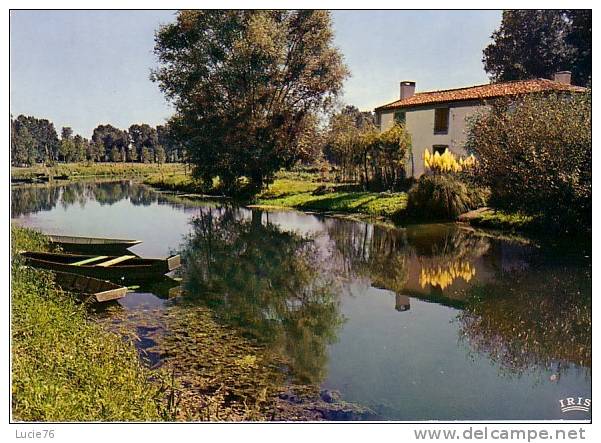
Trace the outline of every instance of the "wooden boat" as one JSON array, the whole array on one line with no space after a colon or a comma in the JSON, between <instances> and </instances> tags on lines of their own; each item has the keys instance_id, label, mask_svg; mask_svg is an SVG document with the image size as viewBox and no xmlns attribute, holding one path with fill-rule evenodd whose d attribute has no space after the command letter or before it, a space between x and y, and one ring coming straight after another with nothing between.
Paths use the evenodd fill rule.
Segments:
<instances>
[{"instance_id":1,"label":"wooden boat","mask_svg":"<svg viewBox=\"0 0 601 443\"><path fill-rule=\"evenodd\" d=\"M82 275L54 271L55 278L55 282L65 291L77 294L83 301L88 302L92 301L99 302L103 302L115 300L124 297L128 291L127 287L118 285L109 281L101 280Z\"/></svg>"},{"instance_id":2,"label":"wooden boat","mask_svg":"<svg viewBox=\"0 0 601 443\"><path fill-rule=\"evenodd\" d=\"M113 281L134 280L146 280L160 278L165 274L177 268L181 265L180 255L176 255L163 259L155 259L141 258L134 255L111 256L101 255L87 255L39 252L27 252L20 252L27 263L31 266L55 271L73 273L103 279L109 279Z\"/></svg>"},{"instance_id":3,"label":"wooden boat","mask_svg":"<svg viewBox=\"0 0 601 443\"><path fill-rule=\"evenodd\" d=\"M65 251L74 252L92 252L96 253L107 252L117 252L125 250L142 242L138 240L87 237L47 234L50 243L58 245Z\"/></svg>"}]
</instances>

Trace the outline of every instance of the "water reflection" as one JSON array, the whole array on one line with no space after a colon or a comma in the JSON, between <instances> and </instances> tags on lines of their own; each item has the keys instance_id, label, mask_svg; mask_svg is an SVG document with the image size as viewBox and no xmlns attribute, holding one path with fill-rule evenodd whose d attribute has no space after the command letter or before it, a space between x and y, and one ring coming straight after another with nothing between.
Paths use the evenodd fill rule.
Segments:
<instances>
[{"instance_id":1,"label":"water reflection","mask_svg":"<svg viewBox=\"0 0 601 443\"><path fill-rule=\"evenodd\" d=\"M49 211L60 205L64 210L76 205L83 208L89 203L96 202L102 206L110 206L122 200L128 200L135 206L149 206L154 203L165 204L176 207L180 207L193 205L189 199L185 201L172 194L155 192L152 188L128 180L112 181L86 181L72 182L65 184L55 184L51 183L43 185L25 186L12 186L11 193L11 217L15 218L43 211Z\"/></svg>"},{"instance_id":2,"label":"water reflection","mask_svg":"<svg viewBox=\"0 0 601 443\"><path fill-rule=\"evenodd\" d=\"M469 343L471 350L479 355L485 355L499 366L504 373L519 374L536 369L550 369L554 371L550 381L558 381L562 371L573 365L590 368L592 360L592 311L590 281L587 277L586 266L579 267L574 264L562 264L548 263L543 267L540 262L528 273L512 271L500 276L497 280L470 288L467 292L467 301L465 309L458 317L462 338Z\"/></svg>"},{"instance_id":3,"label":"water reflection","mask_svg":"<svg viewBox=\"0 0 601 443\"><path fill-rule=\"evenodd\" d=\"M293 233L285 232L267 221L262 224L262 212L253 211L250 220L245 219L240 211L232 208L223 208L219 210L203 210L192 220L192 229L181 252L185 264L184 275L186 291L209 305L223 321L235 325L251 336L280 350L287 357L295 380L302 383L318 383L323 379L327 358L327 345L332 344L343 321L339 311L339 301L335 280L320 272L318 251L311 240Z\"/></svg>"},{"instance_id":4,"label":"water reflection","mask_svg":"<svg viewBox=\"0 0 601 443\"><path fill-rule=\"evenodd\" d=\"M183 278L185 293L181 296L168 284L161 288L140 288L173 302L173 318L182 319L182 311L208 308L224 325L242 330L249 340L264 344L286 362L294 382L313 384L330 383L337 389L354 393L353 401L384 404L382 415L393 418L570 418L556 415L551 406L540 414L541 402L553 403L569 390L590 393L592 323L590 254L580 244L561 249L495 238L486 234L447 224L420 225L396 228L291 212L263 212L158 193L134 182L83 182L57 186L13 187L12 216L17 218L40 212L32 220L39 224L47 212L51 230L60 222L94 213L118 232L144 240L143 246L164 253L179 247L185 260ZM515 417L501 409L484 415L484 404L475 405L472 387L523 405L521 394L535 396L537 405ZM441 380L436 378L447 367L455 368ZM525 393L537 379L539 383L536 393ZM190 335L203 328L188 326ZM90 229L91 224L81 222L80 229ZM132 220L147 220L132 228ZM443 403L447 392L453 405ZM138 309L134 303L126 309Z\"/></svg>"}]
</instances>

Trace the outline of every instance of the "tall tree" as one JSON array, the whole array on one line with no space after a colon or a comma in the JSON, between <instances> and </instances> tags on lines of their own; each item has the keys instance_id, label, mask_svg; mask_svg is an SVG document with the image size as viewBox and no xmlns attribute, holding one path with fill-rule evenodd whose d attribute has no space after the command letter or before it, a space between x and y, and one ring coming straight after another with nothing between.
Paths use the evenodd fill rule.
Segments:
<instances>
[{"instance_id":1,"label":"tall tree","mask_svg":"<svg viewBox=\"0 0 601 443\"><path fill-rule=\"evenodd\" d=\"M156 127L158 142L165 150L167 161L176 162L185 160L185 148L182 143L178 141L171 128L168 124L164 125L159 125Z\"/></svg>"},{"instance_id":2,"label":"tall tree","mask_svg":"<svg viewBox=\"0 0 601 443\"><path fill-rule=\"evenodd\" d=\"M97 144L101 143L105 150L101 157L106 160L116 161L111 159L117 157L121 160L123 152L127 152L129 148L129 137L127 132L114 127L109 124L105 125L100 125L94 129L92 139ZM118 151L118 155L114 155L113 148L114 148Z\"/></svg>"},{"instance_id":3,"label":"tall tree","mask_svg":"<svg viewBox=\"0 0 601 443\"><path fill-rule=\"evenodd\" d=\"M32 138L33 142L28 153L28 157L32 162L41 161L52 161L58 159L58 153L59 139L53 124L49 121L45 119L41 119L31 116L19 115L15 120L11 119L11 128L17 138L17 146L19 143L18 138L19 134L25 134L21 128L27 128L26 135ZM27 140L28 144L31 140Z\"/></svg>"},{"instance_id":4,"label":"tall tree","mask_svg":"<svg viewBox=\"0 0 601 443\"><path fill-rule=\"evenodd\" d=\"M509 10L503 12L501 27L492 34L493 42L483 50L484 69L489 75L492 81L504 81L534 78L552 78L554 73L564 70L573 71L575 84L586 85L591 74L591 12L584 10L579 11L551 10Z\"/></svg>"},{"instance_id":5,"label":"tall tree","mask_svg":"<svg viewBox=\"0 0 601 443\"><path fill-rule=\"evenodd\" d=\"M61 139L59 147L59 154L61 158L62 156L63 161L67 162L71 160L74 152L75 148L72 135L74 133L70 127L63 127L61 131Z\"/></svg>"},{"instance_id":6,"label":"tall tree","mask_svg":"<svg viewBox=\"0 0 601 443\"><path fill-rule=\"evenodd\" d=\"M579 85L588 85L591 79L592 69L592 15L591 10L568 10L564 12L571 23L570 29L566 37L566 42L575 48L573 61L570 68L572 71L574 82Z\"/></svg>"},{"instance_id":7,"label":"tall tree","mask_svg":"<svg viewBox=\"0 0 601 443\"><path fill-rule=\"evenodd\" d=\"M136 151L136 158L141 158L143 149L147 148L153 155L159 143L156 129L146 124L132 124L128 130L128 132L132 145L132 151Z\"/></svg>"},{"instance_id":8,"label":"tall tree","mask_svg":"<svg viewBox=\"0 0 601 443\"><path fill-rule=\"evenodd\" d=\"M14 121L11 121L11 160L13 165L17 166L25 164L34 164L36 155L35 148L35 139L30 133L27 127L19 125Z\"/></svg>"},{"instance_id":9,"label":"tall tree","mask_svg":"<svg viewBox=\"0 0 601 443\"><path fill-rule=\"evenodd\" d=\"M156 36L155 51L161 63L151 76L175 107L177 113L170 122L180 140L184 140L197 177L209 185L215 176L219 177L226 193L237 192L241 177L246 179L246 191L255 193L272 180L275 172L294 163L298 156L298 144L303 120L311 113L328 107L341 90L343 81L347 74L341 55L334 46L330 15L327 11L197 10L179 12L175 23L161 27Z\"/></svg>"},{"instance_id":10,"label":"tall tree","mask_svg":"<svg viewBox=\"0 0 601 443\"><path fill-rule=\"evenodd\" d=\"M85 160L86 156L87 148L87 140L78 134L73 138L73 145L72 160L78 162Z\"/></svg>"}]
</instances>

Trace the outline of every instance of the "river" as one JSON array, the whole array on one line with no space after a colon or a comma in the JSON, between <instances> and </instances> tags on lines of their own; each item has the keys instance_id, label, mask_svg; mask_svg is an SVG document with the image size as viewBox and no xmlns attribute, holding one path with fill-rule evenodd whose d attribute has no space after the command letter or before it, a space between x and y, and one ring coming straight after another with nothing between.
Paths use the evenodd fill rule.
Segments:
<instances>
[{"instance_id":1,"label":"river","mask_svg":"<svg viewBox=\"0 0 601 443\"><path fill-rule=\"evenodd\" d=\"M131 181L76 183L12 188L12 217L16 222L48 233L142 239L131 251L143 257L160 257L179 251L186 262L182 273L186 295L208 305L223 323L239 329L286 356L290 378L296 383L316 384L325 389L339 391L343 399L371 408L381 420L589 420L590 411L561 411L560 400L571 398L591 399L591 245L553 247L519 238L502 238L455 224L412 225L400 228L284 210L262 210L237 207L217 201L198 201L170 196ZM163 294L132 292L118 302L125 310L137 311L170 303Z\"/></svg>"}]
</instances>

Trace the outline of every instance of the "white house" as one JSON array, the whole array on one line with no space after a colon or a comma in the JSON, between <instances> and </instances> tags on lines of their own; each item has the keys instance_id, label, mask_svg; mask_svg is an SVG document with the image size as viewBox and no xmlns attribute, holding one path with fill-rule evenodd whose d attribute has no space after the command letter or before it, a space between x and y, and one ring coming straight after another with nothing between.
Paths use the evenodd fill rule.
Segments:
<instances>
[{"instance_id":1,"label":"white house","mask_svg":"<svg viewBox=\"0 0 601 443\"><path fill-rule=\"evenodd\" d=\"M416 85L414 81L401 81L400 86L400 99L381 106L375 109L376 121L381 131L387 130L396 122L404 123L412 138L412 157L408 160L407 174L417 177L423 174L423 154L425 150L444 152L447 148L454 154L465 155L464 145L466 138L467 118L475 113L486 109L487 103L495 99L533 93L556 92L585 92L586 88L571 85L571 73L566 71L556 73L553 80L545 79L536 79L489 84L453 89L415 93Z\"/></svg>"}]
</instances>

